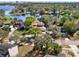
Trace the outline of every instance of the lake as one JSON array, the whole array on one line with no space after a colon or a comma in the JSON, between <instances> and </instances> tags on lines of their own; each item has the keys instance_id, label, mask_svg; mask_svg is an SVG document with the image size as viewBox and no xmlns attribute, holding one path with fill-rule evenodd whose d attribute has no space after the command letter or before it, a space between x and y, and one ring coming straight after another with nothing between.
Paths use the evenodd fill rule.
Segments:
<instances>
[{"instance_id":1,"label":"lake","mask_svg":"<svg viewBox=\"0 0 79 59\"><path fill-rule=\"evenodd\" d=\"M31 16L33 16L29 14L21 15L16 15L10 14L11 11L17 7L13 6L7 5L2 5L1 4L0 9L5 11L5 15L3 16L7 16L11 18L17 18L17 20L25 20L27 18L25 17ZM38 18L37 19L42 17L39 15L34 17Z\"/></svg>"}]
</instances>

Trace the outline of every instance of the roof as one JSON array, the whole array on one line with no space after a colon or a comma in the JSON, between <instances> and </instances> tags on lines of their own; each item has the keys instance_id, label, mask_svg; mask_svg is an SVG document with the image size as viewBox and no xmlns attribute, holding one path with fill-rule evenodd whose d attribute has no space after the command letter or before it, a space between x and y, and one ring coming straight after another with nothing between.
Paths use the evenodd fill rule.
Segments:
<instances>
[{"instance_id":1,"label":"roof","mask_svg":"<svg viewBox=\"0 0 79 59\"><path fill-rule=\"evenodd\" d=\"M0 57L4 57L8 55L8 48L11 48L13 46L9 44L0 44Z\"/></svg>"},{"instance_id":2,"label":"roof","mask_svg":"<svg viewBox=\"0 0 79 59\"><path fill-rule=\"evenodd\" d=\"M2 23L6 25L7 24L11 24L8 22L4 22Z\"/></svg>"},{"instance_id":3,"label":"roof","mask_svg":"<svg viewBox=\"0 0 79 59\"><path fill-rule=\"evenodd\" d=\"M0 44L0 55L2 51L2 54L4 54L8 52L8 49L14 47L15 45L7 43L4 44L5 43Z\"/></svg>"},{"instance_id":4,"label":"roof","mask_svg":"<svg viewBox=\"0 0 79 59\"><path fill-rule=\"evenodd\" d=\"M0 49L7 49L13 47L14 45L6 43L4 44L0 44Z\"/></svg>"},{"instance_id":5,"label":"roof","mask_svg":"<svg viewBox=\"0 0 79 59\"><path fill-rule=\"evenodd\" d=\"M33 37L35 35L25 35L25 37Z\"/></svg>"},{"instance_id":6,"label":"roof","mask_svg":"<svg viewBox=\"0 0 79 59\"><path fill-rule=\"evenodd\" d=\"M37 20L38 21L35 21L31 24L33 25L35 25L38 26L36 25L41 26L39 25L43 26L44 26L44 23Z\"/></svg>"}]
</instances>

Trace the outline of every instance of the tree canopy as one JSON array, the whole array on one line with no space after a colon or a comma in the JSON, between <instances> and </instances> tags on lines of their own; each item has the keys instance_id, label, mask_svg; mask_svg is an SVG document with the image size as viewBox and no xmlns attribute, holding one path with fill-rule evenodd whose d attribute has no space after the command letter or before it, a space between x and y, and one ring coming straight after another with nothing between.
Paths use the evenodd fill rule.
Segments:
<instances>
[{"instance_id":1,"label":"tree canopy","mask_svg":"<svg viewBox=\"0 0 79 59\"><path fill-rule=\"evenodd\" d=\"M25 21L24 22L24 23L27 29L28 28L29 28L32 23L33 22L37 19L36 18L32 16L28 17L27 17Z\"/></svg>"},{"instance_id":2,"label":"tree canopy","mask_svg":"<svg viewBox=\"0 0 79 59\"><path fill-rule=\"evenodd\" d=\"M26 30L26 34L32 34L36 35L41 33L40 29L38 28L30 28L27 32Z\"/></svg>"},{"instance_id":3,"label":"tree canopy","mask_svg":"<svg viewBox=\"0 0 79 59\"><path fill-rule=\"evenodd\" d=\"M52 48L53 48L54 51L53 51L55 55L57 55L62 51L62 47L56 43L51 43L48 45Z\"/></svg>"},{"instance_id":4,"label":"tree canopy","mask_svg":"<svg viewBox=\"0 0 79 59\"><path fill-rule=\"evenodd\" d=\"M75 33L77 30L75 27L77 23L78 25L79 20L77 19L72 20L70 21L71 20L66 20L65 24L64 22L64 27L67 32L71 34Z\"/></svg>"}]
</instances>

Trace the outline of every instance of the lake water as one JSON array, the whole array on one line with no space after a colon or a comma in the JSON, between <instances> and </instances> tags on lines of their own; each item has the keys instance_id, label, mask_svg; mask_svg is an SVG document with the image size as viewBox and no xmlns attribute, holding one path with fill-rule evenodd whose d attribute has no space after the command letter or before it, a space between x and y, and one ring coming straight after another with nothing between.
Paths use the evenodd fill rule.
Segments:
<instances>
[{"instance_id":1,"label":"lake water","mask_svg":"<svg viewBox=\"0 0 79 59\"><path fill-rule=\"evenodd\" d=\"M5 5L1 5L0 8L1 9L5 11L5 15L3 16L7 16L13 18L17 18L17 20L25 20L27 18L25 17L32 16L30 14L20 15L15 15L9 14L12 10L13 9L17 8L15 6ZM41 18L41 16L36 16L36 18Z\"/></svg>"},{"instance_id":2,"label":"lake water","mask_svg":"<svg viewBox=\"0 0 79 59\"><path fill-rule=\"evenodd\" d=\"M14 9L15 7L16 6L5 5L1 5L0 8L1 9L5 11Z\"/></svg>"}]
</instances>

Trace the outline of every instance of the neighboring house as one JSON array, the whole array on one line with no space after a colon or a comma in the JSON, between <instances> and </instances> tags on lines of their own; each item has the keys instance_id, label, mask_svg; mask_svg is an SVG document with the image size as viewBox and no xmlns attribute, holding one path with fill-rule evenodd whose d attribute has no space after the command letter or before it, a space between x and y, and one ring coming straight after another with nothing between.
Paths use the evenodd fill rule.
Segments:
<instances>
[{"instance_id":1,"label":"neighboring house","mask_svg":"<svg viewBox=\"0 0 79 59\"><path fill-rule=\"evenodd\" d=\"M24 30L25 27L23 21L22 20L18 20L13 23L13 27L16 27L21 30Z\"/></svg>"},{"instance_id":2,"label":"neighboring house","mask_svg":"<svg viewBox=\"0 0 79 59\"><path fill-rule=\"evenodd\" d=\"M9 56L9 54L8 49L14 46L14 45L9 44L5 43L6 44L0 44L0 57L4 57Z\"/></svg>"},{"instance_id":3,"label":"neighboring house","mask_svg":"<svg viewBox=\"0 0 79 59\"><path fill-rule=\"evenodd\" d=\"M44 27L44 23L37 20L33 22L32 25L34 27Z\"/></svg>"},{"instance_id":4,"label":"neighboring house","mask_svg":"<svg viewBox=\"0 0 79 59\"><path fill-rule=\"evenodd\" d=\"M34 35L26 35L20 40L23 41L27 41L29 43L34 42L34 37L35 39Z\"/></svg>"},{"instance_id":5,"label":"neighboring house","mask_svg":"<svg viewBox=\"0 0 79 59\"><path fill-rule=\"evenodd\" d=\"M9 26L10 24L10 22L5 22L7 21L3 22L3 26Z\"/></svg>"},{"instance_id":6,"label":"neighboring house","mask_svg":"<svg viewBox=\"0 0 79 59\"><path fill-rule=\"evenodd\" d=\"M42 32L45 32L46 30L47 29L43 26L46 25L44 23L37 20L32 23L32 27L38 28L37 27L41 29Z\"/></svg>"}]
</instances>

